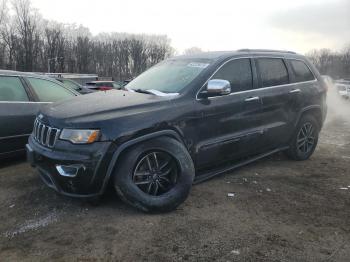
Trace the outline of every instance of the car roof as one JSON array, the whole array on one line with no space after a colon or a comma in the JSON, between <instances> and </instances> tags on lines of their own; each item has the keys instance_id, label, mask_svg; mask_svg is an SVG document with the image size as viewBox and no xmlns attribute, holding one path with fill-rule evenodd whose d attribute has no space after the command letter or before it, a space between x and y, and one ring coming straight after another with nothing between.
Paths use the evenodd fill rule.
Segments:
<instances>
[{"instance_id":1,"label":"car roof","mask_svg":"<svg viewBox=\"0 0 350 262\"><path fill-rule=\"evenodd\" d=\"M0 70L0 75L11 76L21 76L25 77L26 76L30 76L34 77L48 80L55 81L55 78L49 77L46 76L41 73L28 72L24 72L9 70Z\"/></svg>"},{"instance_id":2,"label":"car roof","mask_svg":"<svg viewBox=\"0 0 350 262\"><path fill-rule=\"evenodd\" d=\"M276 57L278 56L293 57L302 57L302 56L292 51L279 50L265 49L238 49L240 50L230 51L216 51L204 52L192 55L183 55L175 57L173 58L176 59L202 59L219 60L229 58L234 56L255 55L260 55Z\"/></svg>"},{"instance_id":3,"label":"car roof","mask_svg":"<svg viewBox=\"0 0 350 262\"><path fill-rule=\"evenodd\" d=\"M65 87L62 83L56 80L55 78L49 77L46 76L41 73L24 72L9 70L0 70L0 76L14 76L29 77L33 77L54 82L65 88L69 90L73 93L77 95L79 93L77 92L71 88L69 88Z\"/></svg>"}]
</instances>

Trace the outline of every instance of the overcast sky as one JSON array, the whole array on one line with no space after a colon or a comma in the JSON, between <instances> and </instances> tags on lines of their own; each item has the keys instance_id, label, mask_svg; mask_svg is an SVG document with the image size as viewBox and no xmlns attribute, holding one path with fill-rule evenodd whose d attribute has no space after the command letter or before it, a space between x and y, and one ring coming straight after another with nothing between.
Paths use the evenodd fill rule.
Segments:
<instances>
[{"instance_id":1,"label":"overcast sky","mask_svg":"<svg viewBox=\"0 0 350 262\"><path fill-rule=\"evenodd\" d=\"M173 47L180 52L189 47L196 46L206 50L232 50L242 48L268 48L293 50L303 53L315 48L327 48L340 49L350 42L350 0L255 0L244 0L240 1L228 0L205 1L201 0L176 0L172 1L158 0L63 0L56 1L39 0L32 0L33 6L38 9L44 18L66 23L76 23L88 27L94 35L103 32L120 32L154 34L166 34L171 38Z\"/></svg>"}]
</instances>

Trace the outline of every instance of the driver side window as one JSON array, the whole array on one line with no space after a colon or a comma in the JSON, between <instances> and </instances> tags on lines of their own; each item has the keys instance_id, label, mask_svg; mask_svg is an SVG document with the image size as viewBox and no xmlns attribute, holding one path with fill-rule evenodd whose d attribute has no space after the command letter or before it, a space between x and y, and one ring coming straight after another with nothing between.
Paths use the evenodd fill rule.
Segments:
<instances>
[{"instance_id":1,"label":"driver side window","mask_svg":"<svg viewBox=\"0 0 350 262\"><path fill-rule=\"evenodd\" d=\"M214 75L211 79L220 79L229 81L231 86L231 92L233 93L241 91L249 90L253 88L253 78L250 59L248 58L243 58L241 59L236 59L228 62L221 67Z\"/></svg>"}]
</instances>

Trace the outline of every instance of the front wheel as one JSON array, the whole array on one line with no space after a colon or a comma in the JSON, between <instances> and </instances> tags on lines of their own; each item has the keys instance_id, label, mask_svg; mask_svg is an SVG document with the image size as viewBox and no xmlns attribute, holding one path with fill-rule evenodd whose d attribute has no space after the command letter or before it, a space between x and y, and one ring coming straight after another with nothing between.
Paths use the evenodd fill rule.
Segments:
<instances>
[{"instance_id":1,"label":"front wheel","mask_svg":"<svg viewBox=\"0 0 350 262\"><path fill-rule=\"evenodd\" d=\"M311 115L304 115L300 120L297 126L294 134L290 143L290 147L286 152L287 156L294 160L299 160L297 161L306 160L313 154L318 142L319 130L319 126L315 118Z\"/></svg>"},{"instance_id":2,"label":"front wheel","mask_svg":"<svg viewBox=\"0 0 350 262\"><path fill-rule=\"evenodd\" d=\"M120 158L115 168L114 177L114 185L117 193L121 198L125 202L145 212L165 212L173 210L186 199L190 191L193 181L195 172L193 162L186 148L180 143L172 138L162 137L163 138L152 139L136 145L127 150Z\"/></svg>"}]
</instances>

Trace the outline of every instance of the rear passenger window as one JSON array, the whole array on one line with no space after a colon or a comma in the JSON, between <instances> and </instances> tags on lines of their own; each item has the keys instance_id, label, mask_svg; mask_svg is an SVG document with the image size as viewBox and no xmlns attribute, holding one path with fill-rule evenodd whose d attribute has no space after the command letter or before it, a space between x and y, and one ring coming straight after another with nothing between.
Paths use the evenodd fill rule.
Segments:
<instances>
[{"instance_id":1,"label":"rear passenger window","mask_svg":"<svg viewBox=\"0 0 350 262\"><path fill-rule=\"evenodd\" d=\"M0 76L0 101L29 101L27 94L22 84L22 83L18 77L2 76Z\"/></svg>"},{"instance_id":2,"label":"rear passenger window","mask_svg":"<svg viewBox=\"0 0 350 262\"><path fill-rule=\"evenodd\" d=\"M54 102L69 98L75 95L64 87L54 82L47 80L36 78L29 77L27 78L38 97L41 103L42 102Z\"/></svg>"},{"instance_id":3,"label":"rear passenger window","mask_svg":"<svg viewBox=\"0 0 350 262\"><path fill-rule=\"evenodd\" d=\"M293 82L301 82L308 81L316 79L310 70L304 62L299 60L290 60L291 65L294 76Z\"/></svg>"},{"instance_id":4,"label":"rear passenger window","mask_svg":"<svg viewBox=\"0 0 350 262\"><path fill-rule=\"evenodd\" d=\"M259 69L260 74L262 83L262 87L267 87L287 84L289 83L289 79L287 69L283 60L284 59L274 58L260 58L258 59L257 60L257 65Z\"/></svg>"},{"instance_id":5,"label":"rear passenger window","mask_svg":"<svg viewBox=\"0 0 350 262\"><path fill-rule=\"evenodd\" d=\"M252 77L252 73L250 59L235 59L225 64L216 72L212 79L220 79L229 81L231 85L232 92L236 92L246 90L252 89L253 82Z\"/></svg>"}]
</instances>

